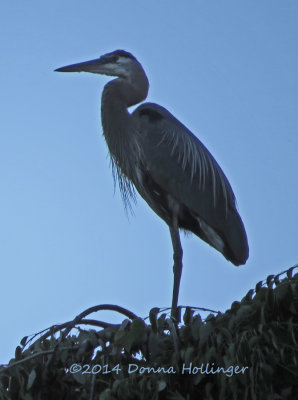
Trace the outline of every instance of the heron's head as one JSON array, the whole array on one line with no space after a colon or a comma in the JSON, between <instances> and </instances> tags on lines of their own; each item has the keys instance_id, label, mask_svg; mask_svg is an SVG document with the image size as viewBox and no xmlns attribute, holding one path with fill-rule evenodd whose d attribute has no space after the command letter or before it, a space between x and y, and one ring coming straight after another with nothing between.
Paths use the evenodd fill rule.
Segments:
<instances>
[{"instance_id":1,"label":"heron's head","mask_svg":"<svg viewBox=\"0 0 298 400\"><path fill-rule=\"evenodd\" d=\"M111 76L116 76L120 78L129 79L132 74L137 68L142 67L134 56L130 53L123 50L117 50L110 53L105 54L97 59L70 65L56 69L55 71L62 72L86 72L98 74L103 74Z\"/></svg>"}]
</instances>

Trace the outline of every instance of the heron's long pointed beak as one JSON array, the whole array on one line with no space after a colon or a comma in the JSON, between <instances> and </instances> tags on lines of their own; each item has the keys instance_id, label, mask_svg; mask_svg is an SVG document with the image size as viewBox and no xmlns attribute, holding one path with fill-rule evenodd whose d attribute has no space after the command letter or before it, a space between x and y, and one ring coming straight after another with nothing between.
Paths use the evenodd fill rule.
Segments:
<instances>
[{"instance_id":1,"label":"heron's long pointed beak","mask_svg":"<svg viewBox=\"0 0 298 400\"><path fill-rule=\"evenodd\" d=\"M104 73L103 67L105 64L104 60L100 58L96 59L83 62L66 66L56 69L55 70L55 71L60 72L80 72L99 73Z\"/></svg>"}]
</instances>

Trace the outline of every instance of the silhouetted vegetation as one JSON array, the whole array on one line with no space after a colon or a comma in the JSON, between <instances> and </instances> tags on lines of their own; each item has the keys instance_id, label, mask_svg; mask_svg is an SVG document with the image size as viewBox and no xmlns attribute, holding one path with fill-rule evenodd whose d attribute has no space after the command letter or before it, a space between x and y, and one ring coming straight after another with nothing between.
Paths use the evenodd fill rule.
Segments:
<instances>
[{"instance_id":1,"label":"silhouetted vegetation","mask_svg":"<svg viewBox=\"0 0 298 400\"><path fill-rule=\"evenodd\" d=\"M276 276L270 275L264 282L260 282L239 302L235 301L226 313L212 312L203 321L197 308L184 308L179 310L182 318L177 325L169 316L170 310L153 309L145 320L118 306L103 305L90 308L70 322L52 327L31 337L25 337L16 349L15 356L7 365L0 368L0 398L12 400L63 399L69 400L166 399L178 400L189 399L257 399L297 399L298 394L298 276L297 266ZM122 313L126 318L120 325L112 324L88 318L91 313L108 309Z\"/></svg>"}]
</instances>

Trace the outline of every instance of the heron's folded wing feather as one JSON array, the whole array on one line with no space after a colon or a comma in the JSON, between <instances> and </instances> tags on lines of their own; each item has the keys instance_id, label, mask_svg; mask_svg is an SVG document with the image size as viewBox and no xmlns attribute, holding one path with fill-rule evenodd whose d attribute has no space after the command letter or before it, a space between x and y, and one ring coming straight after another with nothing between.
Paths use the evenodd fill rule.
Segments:
<instances>
[{"instance_id":1,"label":"heron's folded wing feather","mask_svg":"<svg viewBox=\"0 0 298 400\"><path fill-rule=\"evenodd\" d=\"M189 130L164 108L156 104L146 103L138 108L135 112L140 122L140 127L144 165L147 171L160 187L181 203L188 207L190 211L196 214L208 224L216 229L222 228L230 208L236 210L234 194L228 181L220 167L205 146Z\"/></svg>"}]
</instances>

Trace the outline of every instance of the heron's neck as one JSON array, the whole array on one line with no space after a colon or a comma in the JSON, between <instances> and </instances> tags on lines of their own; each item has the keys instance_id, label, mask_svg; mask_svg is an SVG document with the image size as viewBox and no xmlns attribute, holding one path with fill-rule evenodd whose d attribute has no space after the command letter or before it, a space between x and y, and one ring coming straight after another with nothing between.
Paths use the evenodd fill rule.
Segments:
<instances>
[{"instance_id":1,"label":"heron's neck","mask_svg":"<svg viewBox=\"0 0 298 400\"><path fill-rule=\"evenodd\" d=\"M109 82L105 85L102 97L102 103L120 103L126 108L137 104L146 99L148 93L149 85L148 80L144 72L143 73L139 72L130 79L126 79L118 78L113 80Z\"/></svg>"},{"instance_id":2,"label":"heron's neck","mask_svg":"<svg viewBox=\"0 0 298 400\"><path fill-rule=\"evenodd\" d=\"M143 71L140 71L134 75L133 82L128 80L119 78L107 83L103 90L101 107L103 130L104 128L104 133L108 132L112 127L115 132L123 131L124 128L128 128L132 122L130 115L126 108L137 104L144 100L147 96L149 85L147 77Z\"/></svg>"},{"instance_id":3,"label":"heron's neck","mask_svg":"<svg viewBox=\"0 0 298 400\"><path fill-rule=\"evenodd\" d=\"M148 83L147 78L139 85L132 85L129 81L121 79L116 79L108 83L103 90L101 109L103 132L111 155L128 178L132 178L133 170L137 165L133 165L135 161L133 156L138 154L140 147L138 141L138 128L135 124L135 121L127 110L127 108L140 102L146 98L148 90Z\"/></svg>"}]
</instances>

